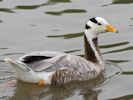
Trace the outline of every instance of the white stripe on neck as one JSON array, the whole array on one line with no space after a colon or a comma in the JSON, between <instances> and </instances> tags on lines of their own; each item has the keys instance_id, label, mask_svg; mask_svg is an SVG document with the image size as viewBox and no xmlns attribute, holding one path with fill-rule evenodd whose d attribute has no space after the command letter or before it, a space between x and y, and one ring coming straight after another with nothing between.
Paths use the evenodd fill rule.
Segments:
<instances>
[{"instance_id":1,"label":"white stripe on neck","mask_svg":"<svg viewBox=\"0 0 133 100\"><path fill-rule=\"evenodd\" d=\"M98 35L90 30L89 32L86 28L85 33L85 35L89 44L90 44L90 46L94 52L95 55L100 64L104 65L103 64L102 60L97 50L96 49L96 48L93 42L93 39L98 37Z\"/></svg>"}]
</instances>

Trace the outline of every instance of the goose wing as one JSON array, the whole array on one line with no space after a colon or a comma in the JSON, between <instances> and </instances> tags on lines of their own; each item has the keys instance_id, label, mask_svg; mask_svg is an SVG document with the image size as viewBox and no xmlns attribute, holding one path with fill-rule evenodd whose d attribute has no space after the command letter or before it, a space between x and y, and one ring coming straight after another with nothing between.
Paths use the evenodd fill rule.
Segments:
<instances>
[{"instance_id":1,"label":"goose wing","mask_svg":"<svg viewBox=\"0 0 133 100\"><path fill-rule=\"evenodd\" d=\"M54 57L59 55L63 55L67 53L58 52L52 51L44 51L42 52L36 51L25 55L19 59L21 61L27 63L33 63L35 61L42 60Z\"/></svg>"},{"instance_id":2,"label":"goose wing","mask_svg":"<svg viewBox=\"0 0 133 100\"><path fill-rule=\"evenodd\" d=\"M81 72L86 72L90 70L94 70L93 64L90 62L81 57L68 54L64 53L56 52L43 51L45 52L34 52L26 55L19 59L21 61L28 65L30 68L36 72L44 72L42 71L49 72L56 71L56 70L65 68L75 70L75 69Z\"/></svg>"},{"instance_id":3,"label":"goose wing","mask_svg":"<svg viewBox=\"0 0 133 100\"><path fill-rule=\"evenodd\" d=\"M63 57L64 59L67 54L66 53L51 51L45 51L41 52L38 51L34 52L33 52L25 55L18 60L24 63L33 70L37 72L50 68L55 65L60 61L62 61Z\"/></svg>"}]
</instances>

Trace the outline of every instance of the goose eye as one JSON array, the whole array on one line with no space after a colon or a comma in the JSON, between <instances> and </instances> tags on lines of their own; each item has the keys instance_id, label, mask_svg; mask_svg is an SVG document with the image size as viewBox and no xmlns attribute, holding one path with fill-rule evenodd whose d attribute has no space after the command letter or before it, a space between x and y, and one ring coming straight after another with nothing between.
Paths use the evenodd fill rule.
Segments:
<instances>
[{"instance_id":1,"label":"goose eye","mask_svg":"<svg viewBox=\"0 0 133 100\"><path fill-rule=\"evenodd\" d=\"M98 23L98 25L103 25L100 23Z\"/></svg>"}]
</instances>

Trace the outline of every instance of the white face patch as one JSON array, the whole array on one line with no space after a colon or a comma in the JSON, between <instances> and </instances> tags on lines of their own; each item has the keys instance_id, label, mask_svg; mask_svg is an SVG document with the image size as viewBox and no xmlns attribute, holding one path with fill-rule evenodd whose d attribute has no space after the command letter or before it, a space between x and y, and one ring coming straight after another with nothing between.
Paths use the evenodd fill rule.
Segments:
<instances>
[{"instance_id":1,"label":"white face patch","mask_svg":"<svg viewBox=\"0 0 133 100\"><path fill-rule=\"evenodd\" d=\"M86 33L89 33L91 32L92 39L93 38L97 37L99 33L105 33L106 31L106 25L110 25L109 24L104 18L100 17L93 17L95 18L91 18L87 23L85 29ZM87 31L88 31L89 32L87 32Z\"/></svg>"},{"instance_id":2,"label":"white face patch","mask_svg":"<svg viewBox=\"0 0 133 100\"><path fill-rule=\"evenodd\" d=\"M95 19L102 25L109 25L109 24L104 18L100 17L96 17Z\"/></svg>"}]
</instances>

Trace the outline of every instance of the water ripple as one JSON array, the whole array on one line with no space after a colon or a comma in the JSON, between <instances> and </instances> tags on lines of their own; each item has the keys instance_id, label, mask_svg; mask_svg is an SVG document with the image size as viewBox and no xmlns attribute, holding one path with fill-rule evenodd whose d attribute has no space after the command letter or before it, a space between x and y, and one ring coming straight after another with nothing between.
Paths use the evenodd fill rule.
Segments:
<instances>
[{"instance_id":1,"label":"water ripple","mask_svg":"<svg viewBox=\"0 0 133 100\"><path fill-rule=\"evenodd\" d=\"M124 75L133 75L133 71L125 71L121 73Z\"/></svg>"},{"instance_id":2,"label":"water ripple","mask_svg":"<svg viewBox=\"0 0 133 100\"><path fill-rule=\"evenodd\" d=\"M4 21L0 20L0 24L1 23Z\"/></svg>"},{"instance_id":3,"label":"water ripple","mask_svg":"<svg viewBox=\"0 0 133 100\"><path fill-rule=\"evenodd\" d=\"M124 4L133 3L133 0L113 0L112 4Z\"/></svg>"},{"instance_id":4,"label":"water ripple","mask_svg":"<svg viewBox=\"0 0 133 100\"><path fill-rule=\"evenodd\" d=\"M104 7L109 6L113 4L128 4L133 3L133 0L112 0L112 3L106 4L101 6Z\"/></svg>"},{"instance_id":5,"label":"water ripple","mask_svg":"<svg viewBox=\"0 0 133 100\"><path fill-rule=\"evenodd\" d=\"M26 54L24 53L5 53L7 54L3 54L0 56L12 55L17 55Z\"/></svg>"},{"instance_id":6,"label":"water ripple","mask_svg":"<svg viewBox=\"0 0 133 100\"><path fill-rule=\"evenodd\" d=\"M112 44L107 45L103 45L99 47L101 48L105 48L103 49L107 48L111 48L119 46L126 45L130 43L128 42L121 42Z\"/></svg>"},{"instance_id":7,"label":"water ripple","mask_svg":"<svg viewBox=\"0 0 133 100\"><path fill-rule=\"evenodd\" d=\"M133 50L133 46L130 46L125 48L114 50L102 53L103 54L113 53L122 52L126 51Z\"/></svg>"},{"instance_id":8,"label":"water ripple","mask_svg":"<svg viewBox=\"0 0 133 100\"><path fill-rule=\"evenodd\" d=\"M41 6L42 5L28 5L30 6L18 5L20 6L16 6L15 9L28 9L26 10L30 9L28 10L32 9L35 9Z\"/></svg>"},{"instance_id":9,"label":"water ripple","mask_svg":"<svg viewBox=\"0 0 133 100\"><path fill-rule=\"evenodd\" d=\"M122 73L122 70L119 66L119 65L111 61L107 60L105 62L105 73L106 79L109 79L113 77ZM113 73L110 73L111 72Z\"/></svg>"},{"instance_id":10,"label":"water ripple","mask_svg":"<svg viewBox=\"0 0 133 100\"><path fill-rule=\"evenodd\" d=\"M16 13L12 10L7 8L0 8L0 12L4 12L11 13Z\"/></svg>"},{"instance_id":11,"label":"water ripple","mask_svg":"<svg viewBox=\"0 0 133 100\"><path fill-rule=\"evenodd\" d=\"M133 99L133 95L124 95L126 96L122 96L117 98L109 99L110 100L132 100Z\"/></svg>"},{"instance_id":12,"label":"water ripple","mask_svg":"<svg viewBox=\"0 0 133 100\"><path fill-rule=\"evenodd\" d=\"M0 50L4 50L9 48L0 48Z\"/></svg>"},{"instance_id":13,"label":"water ripple","mask_svg":"<svg viewBox=\"0 0 133 100\"><path fill-rule=\"evenodd\" d=\"M70 3L72 1L70 0L48 0L47 4L51 4L62 3Z\"/></svg>"},{"instance_id":14,"label":"water ripple","mask_svg":"<svg viewBox=\"0 0 133 100\"><path fill-rule=\"evenodd\" d=\"M63 14L74 13L72 14L77 13L83 13L88 12L86 10L82 9L65 9L67 10L57 11L58 12L54 11L44 12L47 14L54 15L58 16Z\"/></svg>"},{"instance_id":15,"label":"water ripple","mask_svg":"<svg viewBox=\"0 0 133 100\"><path fill-rule=\"evenodd\" d=\"M67 39L76 38L82 36L83 36L83 32L78 32L80 33L73 33L61 35L50 35L45 37L52 38L60 38Z\"/></svg>"},{"instance_id":16,"label":"water ripple","mask_svg":"<svg viewBox=\"0 0 133 100\"><path fill-rule=\"evenodd\" d=\"M123 63L131 61L129 60L109 60L105 59L108 61L115 63Z\"/></svg>"},{"instance_id":17,"label":"water ripple","mask_svg":"<svg viewBox=\"0 0 133 100\"><path fill-rule=\"evenodd\" d=\"M71 53L79 51L82 51L79 49L77 50L73 50L65 51L65 53Z\"/></svg>"},{"instance_id":18,"label":"water ripple","mask_svg":"<svg viewBox=\"0 0 133 100\"><path fill-rule=\"evenodd\" d=\"M40 7L45 6L52 5L57 3L61 3L66 2L64 3L71 2L70 0L50 0L46 2L41 4L33 5L19 5L14 8L17 9L26 9L27 10L36 9Z\"/></svg>"}]
</instances>

